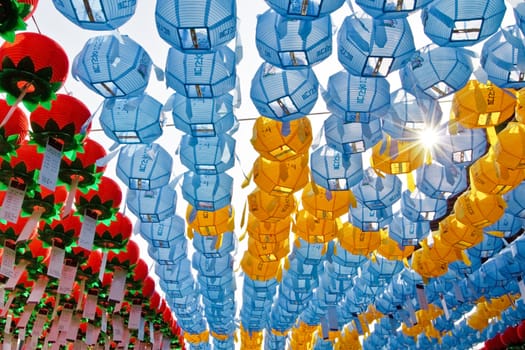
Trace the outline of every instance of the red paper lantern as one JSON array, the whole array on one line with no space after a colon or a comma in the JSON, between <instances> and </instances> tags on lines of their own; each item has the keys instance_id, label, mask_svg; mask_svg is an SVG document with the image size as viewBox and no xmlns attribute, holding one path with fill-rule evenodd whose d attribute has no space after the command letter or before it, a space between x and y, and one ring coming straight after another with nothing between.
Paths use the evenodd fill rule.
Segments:
<instances>
[{"instance_id":1,"label":"red paper lantern","mask_svg":"<svg viewBox=\"0 0 525 350\"><path fill-rule=\"evenodd\" d=\"M0 156L8 160L10 156L14 155L16 150L22 142L27 138L29 126L28 119L24 112L19 107L14 107L11 116L2 128L0 128ZM0 123L2 123L12 107L9 106L5 100L0 100Z\"/></svg>"},{"instance_id":2,"label":"red paper lantern","mask_svg":"<svg viewBox=\"0 0 525 350\"><path fill-rule=\"evenodd\" d=\"M87 193L83 194L84 193L77 192L75 196L75 203L77 211L80 215L85 215L87 209L88 210L97 215L97 220L107 225L109 225L111 221L115 220L115 216L122 200L122 195L120 187L117 182L108 177L103 176L100 182L97 190L90 189Z\"/></svg>"},{"instance_id":3,"label":"red paper lantern","mask_svg":"<svg viewBox=\"0 0 525 350\"><path fill-rule=\"evenodd\" d=\"M24 32L16 35L13 43L5 42L0 48L0 56L2 60L0 66L0 91L6 92L8 105L13 105L21 99L28 110L33 111L40 104L46 108L51 108L51 100L56 99L56 93L62 86L67 76L69 65L67 55L61 46L51 39L44 35L36 33Z\"/></svg>"},{"instance_id":4,"label":"red paper lantern","mask_svg":"<svg viewBox=\"0 0 525 350\"><path fill-rule=\"evenodd\" d=\"M24 142L17 151L15 156L13 156L9 162L4 160L0 163L0 183L5 187L1 189L6 189L11 180L15 180L19 183L25 185L26 194L31 195L38 186L37 179L38 181L38 171L41 167L42 163L43 155L38 153L35 146L29 144Z\"/></svg>"},{"instance_id":5,"label":"red paper lantern","mask_svg":"<svg viewBox=\"0 0 525 350\"><path fill-rule=\"evenodd\" d=\"M107 263L106 267L107 271L113 270L118 267L130 271L138 261L140 253L140 250L138 245L135 241L129 240L124 249L119 251L118 253L111 251L108 252Z\"/></svg>"},{"instance_id":6,"label":"red paper lantern","mask_svg":"<svg viewBox=\"0 0 525 350\"><path fill-rule=\"evenodd\" d=\"M30 216L37 210L42 212L40 218L41 219L50 222L55 219L59 218L60 211L67 197L67 192L65 188L58 186L53 192L41 186L32 196L27 196L24 200L22 208L23 210L22 215L26 216Z\"/></svg>"},{"instance_id":7,"label":"red paper lantern","mask_svg":"<svg viewBox=\"0 0 525 350\"><path fill-rule=\"evenodd\" d=\"M25 21L30 18L35 10L39 0L5 0L1 2L2 12L2 18L0 24L0 37L9 42L13 42L15 39L15 31L24 31L27 27Z\"/></svg>"},{"instance_id":8,"label":"red paper lantern","mask_svg":"<svg viewBox=\"0 0 525 350\"><path fill-rule=\"evenodd\" d=\"M48 223L42 221L38 229L39 238L43 241L45 246L50 246L54 244L66 248L71 247L79 236L81 228L81 223L78 216L70 215L61 219L56 219Z\"/></svg>"},{"instance_id":9,"label":"red paper lantern","mask_svg":"<svg viewBox=\"0 0 525 350\"><path fill-rule=\"evenodd\" d=\"M99 225L96 228L95 236L93 244L96 248L99 248L105 251L113 251L117 252L120 250L125 248L132 233L132 223L128 217L119 212L117 212L115 216L115 221L112 221L109 226Z\"/></svg>"},{"instance_id":10,"label":"red paper lantern","mask_svg":"<svg viewBox=\"0 0 525 350\"><path fill-rule=\"evenodd\" d=\"M507 347L512 346L510 345L518 344L520 343L520 339L517 332L517 326L515 327L511 326L506 329L503 333L500 333L501 342Z\"/></svg>"}]
</instances>

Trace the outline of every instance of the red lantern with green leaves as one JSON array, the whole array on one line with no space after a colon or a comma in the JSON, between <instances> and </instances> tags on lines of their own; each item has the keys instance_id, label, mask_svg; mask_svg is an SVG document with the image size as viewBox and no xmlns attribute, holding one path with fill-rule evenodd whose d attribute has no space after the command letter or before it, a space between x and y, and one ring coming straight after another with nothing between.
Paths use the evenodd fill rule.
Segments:
<instances>
[{"instance_id":1,"label":"red lantern with green leaves","mask_svg":"<svg viewBox=\"0 0 525 350\"><path fill-rule=\"evenodd\" d=\"M110 222L109 226L101 225L97 225L95 233L94 243L94 247L102 249L104 251L112 251L117 252L125 248L132 233L132 223L128 217L119 212L115 213L115 221Z\"/></svg>"},{"instance_id":2,"label":"red lantern with green leaves","mask_svg":"<svg viewBox=\"0 0 525 350\"><path fill-rule=\"evenodd\" d=\"M120 187L117 182L108 177L103 176L100 182L97 190L91 189L86 193L77 192L75 196L75 203L78 215L85 215L87 210L96 216L97 221L109 225L111 221L115 220L120 205L122 200L122 195Z\"/></svg>"},{"instance_id":3,"label":"red lantern with green leaves","mask_svg":"<svg viewBox=\"0 0 525 350\"><path fill-rule=\"evenodd\" d=\"M17 151L15 156L12 157L10 161L3 160L0 164L0 190L5 190L9 186L10 182L15 181L20 184L25 188L25 193L30 197L39 186L37 182L38 178L39 170L42 164L43 156L37 152L36 147L25 142L24 142Z\"/></svg>"},{"instance_id":4,"label":"red lantern with green leaves","mask_svg":"<svg viewBox=\"0 0 525 350\"><path fill-rule=\"evenodd\" d=\"M133 268L138 261L140 253L140 250L138 245L135 241L129 240L126 245L124 249L117 252L109 251L108 253L106 269L109 271L113 271L117 267L129 271Z\"/></svg>"},{"instance_id":5,"label":"red lantern with green leaves","mask_svg":"<svg viewBox=\"0 0 525 350\"><path fill-rule=\"evenodd\" d=\"M0 20L0 37L9 42L13 42L15 39L15 31L24 31L27 27L25 22L32 14L36 8L39 0L3 0L1 3L2 13Z\"/></svg>"},{"instance_id":6,"label":"red lantern with green leaves","mask_svg":"<svg viewBox=\"0 0 525 350\"><path fill-rule=\"evenodd\" d=\"M0 157L8 161L12 155L16 154L16 150L27 137L29 125L27 115L19 108L15 106L10 117L0 130ZM0 124L5 119L12 107L9 106L6 101L0 99Z\"/></svg>"},{"instance_id":7,"label":"red lantern with green leaves","mask_svg":"<svg viewBox=\"0 0 525 350\"><path fill-rule=\"evenodd\" d=\"M54 139L60 143L62 147L62 152L68 159L75 159L76 153L83 151L83 141L91 125L90 119L91 113L84 103L72 96L63 94L57 94L56 99L52 101L50 109L39 106L30 114L31 134L31 142L38 145L39 152L44 152L49 139Z\"/></svg>"},{"instance_id":8,"label":"red lantern with green leaves","mask_svg":"<svg viewBox=\"0 0 525 350\"><path fill-rule=\"evenodd\" d=\"M45 247L42 241L37 238L33 238L26 244L21 245L17 246L16 259L16 264L26 264L25 268L28 273L28 279L33 281L37 280L40 276L45 274L45 266L44 261L49 259L50 253L50 249Z\"/></svg>"},{"instance_id":9,"label":"red lantern with green leaves","mask_svg":"<svg viewBox=\"0 0 525 350\"><path fill-rule=\"evenodd\" d=\"M44 242L44 246L48 247L56 244L65 248L69 248L74 245L80 233L81 223L77 215L70 215L61 219L56 219L48 223L41 221L38 230L39 238Z\"/></svg>"},{"instance_id":10,"label":"red lantern with green leaves","mask_svg":"<svg viewBox=\"0 0 525 350\"><path fill-rule=\"evenodd\" d=\"M0 91L5 92L8 105L15 105L22 101L29 111L34 111L39 104L49 109L52 101L56 98L56 93L63 85L68 73L69 64L67 55L61 46L53 40L42 34L27 32L16 34L13 43L5 42L0 48L0 56L2 60L0 64Z\"/></svg>"}]
</instances>

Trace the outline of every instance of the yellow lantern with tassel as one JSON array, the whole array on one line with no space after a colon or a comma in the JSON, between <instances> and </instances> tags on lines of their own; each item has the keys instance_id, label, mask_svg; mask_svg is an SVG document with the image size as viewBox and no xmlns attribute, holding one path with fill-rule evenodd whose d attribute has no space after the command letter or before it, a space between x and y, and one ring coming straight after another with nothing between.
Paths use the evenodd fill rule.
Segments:
<instances>
[{"instance_id":1,"label":"yellow lantern with tassel","mask_svg":"<svg viewBox=\"0 0 525 350\"><path fill-rule=\"evenodd\" d=\"M234 211L233 207L229 205L218 210L214 211L209 211L197 210L189 204L186 213L186 220L188 224L188 228L195 231L204 236L216 236L234 230Z\"/></svg>"},{"instance_id":2,"label":"yellow lantern with tassel","mask_svg":"<svg viewBox=\"0 0 525 350\"><path fill-rule=\"evenodd\" d=\"M318 218L327 219L334 219L339 217L348 213L348 209L351 203L355 202L355 197L353 200L353 195L350 190L338 191L331 191L315 184L310 182L305 187L302 192L301 202L305 210Z\"/></svg>"},{"instance_id":3,"label":"yellow lantern with tassel","mask_svg":"<svg viewBox=\"0 0 525 350\"><path fill-rule=\"evenodd\" d=\"M254 256L247 250L244 254L240 264L244 273L253 280L258 281L267 281L274 278L277 278L280 270L280 261L263 261Z\"/></svg>"},{"instance_id":4,"label":"yellow lantern with tassel","mask_svg":"<svg viewBox=\"0 0 525 350\"><path fill-rule=\"evenodd\" d=\"M254 239L261 242L270 243L274 243L282 241L288 239L290 234L291 222L291 218L287 217L281 220L277 221L261 221L255 216L250 213L248 217L247 230L249 236Z\"/></svg>"},{"instance_id":5,"label":"yellow lantern with tassel","mask_svg":"<svg viewBox=\"0 0 525 350\"><path fill-rule=\"evenodd\" d=\"M271 221L273 222L282 220L290 216L296 209L297 205L295 197L291 194L287 196L276 196L256 188L253 192L248 195L248 207L251 214L261 221Z\"/></svg>"},{"instance_id":6,"label":"yellow lantern with tassel","mask_svg":"<svg viewBox=\"0 0 525 350\"><path fill-rule=\"evenodd\" d=\"M323 219L315 217L307 211L303 209L298 212L296 216L296 221L292 228L292 230L297 236L310 243L326 243L334 239L338 234L342 226L340 219Z\"/></svg>"},{"instance_id":7,"label":"yellow lantern with tassel","mask_svg":"<svg viewBox=\"0 0 525 350\"><path fill-rule=\"evenodd\" d=\"M254 164L253 171L253 179L256 185L262 190L276 196L288 196L305 187L308 182L309 174L308 159L308 155L304 154L292 159L280 162L269 160L263 157L258 157Z\"/></svg>"},{"instance_id":8,"label":"yellow lantern with tassel","mask_svg":"<svg viewBox=\"0 0 525 350\"><path fill-rule=\"evenodd\" d=\"M491 149L486 155L480 158L473 163L469 170L470 182L475 189L484 193L502 195L508 192L520 184L524 177L525 173L524 169L510 169L497 162L494 151Z\"/></svg>"},{"instance_id":9,"label":"yellow lantern with tassel","mask_svg":"<svg viewBox=\"0 0 525 350\"><path fill-rule=\"evenodd\" d=\"M349 252L356 255L363 255L367 256L377 249L378 249L381 244L382 234L381 236L381 231L363 231L357 227L346 221L343 225L339 235L339 241L342 247Z\"/></svg>"},{"instance_id":10,"label":"yellow lantern with tassel","mask_svg":"<svg viewBox=\"0 0 525 350\"><path fill-rule=\"evenodd\" d=\"M404 260L408 258L414 251L415 247L413 246L406 246L402 248L400 246L396 241L390 238L387 234L382 237L380 246L377 249L378 253L387 259L392 260Z\"/></svg>"},{"instance_id":11,"label":"yellow lantern with tassel","mask_svg":"<svg viewBox=\"0 0 525 350\"><path fill-rule=\"evenodd\" d=\"M280 241L274 242L262 242L255 239L249 236L248 243L248 251L255 257L265 262L278 261L283 258L289 253L290 249L290 244L289 239L285 239Z\"/></svg>"},{"instance_id":12,"label":"yellow lantern with tassel","mask_svg":"<svg viewBox=\"0 0 525 350\"><path fill-rule=\"evenodd\" d=\"M387 135L386 135L383 140L374 146L372 152L371 164L373 168L381 172L394 175L409 173L418 168L423 164L425 157L425 149L419 142L413 141L407 141L397 140Z\"/></svg>"},{"instance_id":13,"label":"yellow lantern with tassel","mask_svg":"<svg viewBox=\"0 0 525 350\"><path fill-rule=\"evenodd\" d=\"M428 249L428 256L433 260L447 264L456 261L461 260L465 260L465 256L462 250L452 246L445 242L437 232L432 232L432 238L433 242L430 246L427 238L421 241L421 244L423 247Z\"/></svg>"},{"instance_id":14,"label":"yellow lantern with tassel","mask_svg":"<svg viewBox=\"0 0 525 350\"><path fill-rule=\"evenodd\" d=\"M503 215L506 205L505 201L500 195L488 194L471 189L459 196L454 205L454 212L457 219L458 220L463 223L478 228L482 228L490 225L494 223Z\"/></svg>"},{"instance_id":15,"label":"yellow lantern with tassel","mask_svg":"<svg viewBox=\"0 0 525 350\"><path fill-rule=\"evenodd\" d=\"M411 268L423 277L428 278L436 278L445 274L448 270L448 264L444 262L433 260L430 255L428 249L420 248L412 254L411 263Z\"/></svg>"},{"instance_id":16,"label":"yellow lantern with tassel","mask_svg":"<svg viewBox=\"0 0 525 350\"><path fill-rule=\"evenodd\" d=\"M494 146L494 153L496 162L509 169L525 169L525 123L510 122L502 131L497 134L498 141Z\"/></svg>"},{"instance_id":17,"label":"yellow lantern with tassel","mask_svg":"<svg viewBox=\"0 0 525 350\"><path fill-rule=\"evenodd\" d=\"M460 221L452 214L442 220L439 224L439 235L442 241L451 246L461 249L467 249L480 243L483 239L483 230L463 223Z\"/></svg>"}]
</instances>

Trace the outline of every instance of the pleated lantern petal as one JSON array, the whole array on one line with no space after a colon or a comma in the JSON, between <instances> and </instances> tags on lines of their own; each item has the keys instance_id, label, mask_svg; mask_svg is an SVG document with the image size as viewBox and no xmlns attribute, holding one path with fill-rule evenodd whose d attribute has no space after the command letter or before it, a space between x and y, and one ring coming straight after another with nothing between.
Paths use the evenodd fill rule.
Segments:
<instances>
[{"instance_id":1,"label":"pleated lantern petal","mask_svg":"<svg viewBox=\"0 0 525 350\"><path fill-rule=\"evenodd\" d=\"M190 171L185 173L184 175L182 187L182 193L185 200L192 206L198 210L211 211L211 212L216 211L227 206L231 203L233 188L233 178L225 173L221 173L216 175L199 175Z\"/></svg>"},{"instance_id":2,"label":"pleated lantern petal","mask_svg":"<svg viewBox=\"0 0 525 350\"><path fill-rule=\"evenodd\" d=\"M235 53L226 46L222 46L213 51L208 51L200 53L189 53L172 48L169 49L166 64L166 85L174 90L178 93L190 98L213 98L227 93L235 88L236 80L236 68Z\"/></svg>"},{"instance_id":3,"label":"pleated lantern petal","mask_svg":"<svg viewBox=\"0 0 525 350\"><path fill-rule=\"evenodd\" d=\"M312 177L315 183L329 191L344 191L348 190L362 180L363 176L362 169L362 157L360 153L352 154L343 154L336 150L331 148L327 145L323 145L312 153L310 159L310 165Z\"/></svg>"},{"instance_id":4,"label":"pleated lantern petal","mask_svg":"<svg viewBox=\"0 0 525 350\"><path fill-rule=\"evenodd\" d=\"M96 214L97 220L108 224L115 219L115 215L118 210L122 200L122 195L120 187L118 183L110 178L103 175L102 177L97 190L91 189L85 194L78 191L75 196L75 205L77 209L77 213L82 216L91 213Z\"/></svg>"},{"instance_id":5,"label":"pleated lantern petal","mask_svg":"<svg viewBox=\"0 0 525 350\"><path fill-rule=\"evenodd\" d=\"M522 140L525 140L525 124L520 123L510 122L503 130L498 133L498 140L494 147L494 153L495 161L502 166L511 169L525 169L525 145Z\"/></svg>"},{"instance_id":6,"label":"pleated lantern petal","mask_svg":"<svg viewBox=\"0 0 525 350\"><path fill-rule=\"evenodd\" d=\"M408 21L404 18L385 20L366 18L358 18L354 16L348 16L344 21L338 35L338 58L343 67L352 75L367 77L379 76L384 77L406 65L415 53L414 41Z\"/></svg>"},{"instance_id":7,"label":"pleated lantern petal","mask_svg":"<svg viewBox=\"0 0 525 350\"><path fill-rule=\"evenodd\" d=\"M465 168L461 168L453 165L444 166L436 162L429 164L425 164L416 170L416 181L418 190L422 192L429 197L441 199L447 199L455 196L467 189L467 178Z\"/></svg>"},{"instance_id":8,"label":"pleated lantern petal","mask_svg":"<svg viewBox=\"0 0 525 350\"><path fill-rule=\"evenodd\" d=\"M215 98L187 98L183 95L177 93L172 95L173 103L173 108L172 117L176 128L195 137L201 137L214 136L226 132L232 128L236 119L233 113L233 98L229 93Z\"/></svg>"},{"instance_id":9,"label":"pleated lantern petal","mask_svg":"<svg viewBox=\"0 0 525 350\"><path fill-rule=\"evenodd\" d=\"M373 119L380 116L390 105L390 84L384 77L363 77L350 74L345 71L340 71L329 77L326 91L323 94L323 98L329 111L345 121L345 123L354 122L368 122Z\"/></svg>"},{"instance_id":10,"label":"pleated lantern petal","mask_svg":"<svg viewBox=\"0 0 525 350\"><path fill-rule=\"evenodd\" d=\"M136 5L136 1L116 3L110 0L103 0L96 2L87 2L79 3L73 0L53 0L53 4L58 11L71 22L83 29L100 31L117 29L130 20L135 13Z\"/></svg>"},{"instance_id":11,"label":"pleated lantern petal","mask_svg":"<svg viewBox=\"0 0 525 350\"><path fill-rule=\"evenodd\" d=\"M130 189L148 191L159 188L168 184L170 179L173 160L170 154L160 145L155 143L152 143L147 145L143 144L131 145L126 145L120 150L117 162L116 174L123 183Z\"/></svg>"},{"instance_id":12,"label":"pleated lantern petal","mask_svg":"<svg viewBox=\"0 0 525 350\"><path fill-rule=\"evenodd\" d=\"M326 142L328 146L344 154L362 153L369 149L379 142L383 138L382 129L382 123L380 118L375 118L371 119L367 122L346 122L341 118L334 114L325 119L323 124Z\"/></svg>"},{"instance_id":13,"label":"pleated lantern petal","mask_svg":"<svg viewBox=\"0 0 525 350\"><path fill-rule=\"evenodd\" d=\"M294 70L284 70L267 63L263 63L256 72L251 84L250 95L252 101L260 114L267 117L281 121L289 121L303 117L310 113L314 106L318 98L318 92L319 84L314 72L311 68L306 68Z\"/></svg>"},{"instance_id":14,"label":"pleated lantern petal","mask_svg":"<svg viewBox=\"0 0 525 350\"><path fill-rule=\"evenodd\" d=\"M296 157L299 155L307 153L312 141L312 127L308 118L301 118L293 120L289 122L281 122L277 120L261 116L254 122L251 144L258 153L267 159L277 161L281 161Z\"/></svg>"},{"instance_id":15,"label":"pleated lantern petal","mask_svg":"<svg viewBox=\"0 0 525 350\"><path fill-rule=\"evenodd\" d=\"M254 215L250 213L248 216L248 223L246 226L246 230L249 236L261 242L277 242L280 240L286 239L290 236L291 220L289 216L278 221L261 221Z\"/></svg>"},{"instance_id":16,"label":"pleated lantern petal","mask_svg":"<svg viewBox=\"0 0 525 350\"><path fill-rule=\"evenodd\" d=\"M262 157L258 157L254 164L253 171L253 179L256 185L262 190L272 195L279 196L287 196L303 188L307 184L310 171L308 167L308 155L301 155L301 156L281 162L268 160Z\"/></svg>"},{"instance_id":17,"label":"pleated lantern petal","mask_svg":"<svg viewBox=\"0 0 525 350\"><path fill-rule=\"evenodd\" d=\"M3 158L8 160L11 155L15 154L15 151L27 137L29 133L29 125L27 117L23 110L15 106L12 114L0 130L0 156ZM3 121L12 107L8 105L5 100L1 99L0 102L0 115L2 116L1 123Z\"/></svg>"},{"instance_id":18,"label":"pleated lantern petal","mask_svg":"<svg viewBox=\"0 0 525 350\"><path fill-rule=\"evenodd\" d=\"M422 20L425 34L436 44L442 46L470 46L482 41L496 32L500 27L505 13L506 7L503 0L485 0L474 3L467 0L444 0L446 1L432 2L422 10Z\"/></svg>"},{"instance_id":19,"label":"pleated lantern petal","mask_svg":"<svg viewBox=\"0 0 525 350\"><path fill-rule=\"evenodd\" d=\"M161 136L163 132L161 124L162 104L152 97L144 94L144 95L120 97L118 98L106 98L100 115L100 122L105 135L114 141L120 144L132 144L141 143L148 144L153 142Z\"/></svg>"},{"instance_id":20,"label":"pleated lantern petal","mask_svg":"<svg viewBox=\"0 0 525 350\"><path fill-rule=\"evenodd\" d=\"M100 35L89 39L74 59L72 66L72 75L79 80L89 89L105 98L112 97L135 96L143 94L148 84L152 63L150 56L140 45L124 34L118 38L114 35Z\"/></svg>"},{"instance_id":21,"label":"pleated lantern petal","mask_svg":"<svg viewBox=\"0 0 525 350\"><path fill-rule=\"evenodd\" d=\"M41 34L26 32L17 34L13 43L5 42L0 48L0 56L2 60L0 71L0 90L6 92L8 104L13 105L18 97L22 99L25 106L31 112L40 104L46 108L50 108L50 102L56 97L55 93L61 88L68 74L69 62L66 54L61 46L53 40Z\"/></svg>"},{"instance_id":22,"label":"pleated lantern petal","mask_svg":"<svg viewBox=\"0 0 525 350\"><path fill-rule=\"evenodd\" d=\"M39 170L41 167L43 159L43 155L37 152L36 146L31 145L24 141L17 150L16 156L13 156L10 161L2 160L0 167L0 180L3 185L8 186L12 180L23 185L27 195L31 195L39 186L37 182Z\"/></svg>"},{"instance_id":23,"label":"pleated lantern petal","mask_svg":"<svg viewBox=\"0 0 525 350\"><path fill-rule=\"evenodd\" d=\"M63 94L57 94L57 98L51 103L51 107L48 111L44 107L39 107L32 112L29 118L31 125L31 140L39 146L39 151L43 153L49 138L53 138L62 144L62 152L69 158L74 160L77 152L83 152L83 140L90 129L91 125L89 121L91 114L88 108L83 102L72 96Z\"/></svg>"},{"instance_id":24,"label":"pleated lantern petal","mask_svg":"<svg viewBox=\"0 0 525 350\"><path fill-rule=\"evenodd\" d=\"M356 0L356 4L368 14L374 18L385 19L390 19L406 17L417 10L426 6L434 0L403 0L399 1L381 0Z\"/></svg>"},{"instance_id":25,"label":"pleated lantern petal","mask_svg":"<svg viewBox=\"0 0 525 350\"><path fill-rule=\"evenodd\" d=\"M496 161L494 151L490 150L486 155L477 159L469 169L470 181L471 187L481 192L489 194L502 195L508 192L519 185L525 177L524 169L510 169L500 164Z\"/></svg>"},{"instance_id":26,"label":"pleated lantern petal","mask_svg":"<svg viewBox=\"0 0 525 350\"><path fill-rule=\"evenodd\" d=\"M453 214L443 219L439 224L439 233L441 240L449 245L463 250L478 245L483 239L483 232L481 228L477 228L467 224L465 224L458 220Z\"/></svg>"},{"instance_id":27,"label":"pleated lantern petal","mask_svg":"<svg viewBox=\"0 0 525 350\"><path fill-rule=\"evenodd\" d=\"M169 186L164 186L150 190L128 190L126 199L126 203L131 212L142 222L160 222L174 215L177 201L177 192Z\"/></svg>"},{"instance_id":28,"label":"pleated lantern petal","mask_svg":"<svg viewBox=\"0 0 525 350\"><path fill-rule=\"evenodd\" d=\"M255 36L256 40L256 46L260 56L267 62L275 66L285 69L299 69L306 66L312 66L322 61L332 54L332 40L331 17L327 16L309 21L291 21L271 10L270 9L257 17L257 23Z\"/></svg>"},{"instance_id":29,"label":"pleated lantern petal","mask_svg":"<svg viewBox=\"0 0 525 350\"><path fill-rule=\"evenodd\" d=\"M303 189L301 197L301 202L304 208L311 214L319 218L334 219L347 213L351 202L351 195L350 191L332 191L316 185L309 183Z\"/></svg>"},{"instance_id":30,"label":"pleated lantern petal","mask_svg":"<svg viewBox=\"0 0 525 350\"><path fill-rule=\"evenodd\" d=\"M183 136L180 143L180 152L181 163L191 171L199 175L213 175L225 172L233 167L235 162L235 147L236 143L234 138L227 134L223 134L212 137L195 137L188 135Z\"/></svg>"},{"instance_id":31,"label":"pleated lantern petal","mask_svg":"<svg viewBox=\"0 0 525 350\"><path fill-rule=\"evenodd\" d=\"M366 256L379 247L381 243L381 235L380 231L362 231L357 227L348 222L344 223L339 234L339 241L342 248L351 253L357 255L362 255Z\"/></svg>"},{"instance_id":32,"label":"pleated lantern petal","mask_svg":"<svg viewBox=\"0 0 525 350\"><path fill-rule=\"evenodd\" d=\"M369 168L364 171L363 178L360 183L353 187L352 186L352 191L356 197L357 200L371 209L383 209L390 206L396 202L401 198L401 191L402 185L401 181L397 176L389 175L382 177L375 173L373 169Z\"/></svg>"},{"instance_id":33,"label":"pleated lantern petal","mask_svg":"<svg viewBox=\"0 0 525 350\"><path fill-rule=\"evenodd\" d=\"M231 40L235 37L237 24L236 17L236 2L233 0L218 1L206 0L198 0L190 2L181 0L161 0L156 2L155 15L155 22L159 36L170 45L180 50L191 52L202 52L215 49Z\"/></svg>"},{"instance_id":34,"label":"pleated lantern petal","mask_svg":"<svg viewBox=\"0 0 525 350\"><path fill-rule=\"evenodd\" d=\"M326 243L334 239L338 235L340 230L341 230L342 224L339 218L331 219L326 219L318 218L303 209L296 214L296 221L292 228L292 230L297 236L302 238L305 241L311 243Z\"/></svg>"},{"instance_id":35,"label":"pleated lantern petal","mask_svg":"<svg viewBox=\"0 0 525 350\"><path fill-rule=\"evenodd\" d=\"M470 165L486 153L488 145L486 134L482 129L473 129L458 127L458 128L444 137L440 143L434 146L433 157L441 164L445 166L450 166L465 167Z\"/></svg>"},{"instance_id":36,"label":"pleated lantern petal","mask_svg":"<svg viewBox=\"0 0 525 350\"><path fill-rule=\"evenodd\" d=\"M309 1L298 2L291 0L265 0L270 7L281 15L290 19L311 20L320 17L326 16L335 11L344 4L344 0L331 0Z\"/></svg>"}]
</instances>

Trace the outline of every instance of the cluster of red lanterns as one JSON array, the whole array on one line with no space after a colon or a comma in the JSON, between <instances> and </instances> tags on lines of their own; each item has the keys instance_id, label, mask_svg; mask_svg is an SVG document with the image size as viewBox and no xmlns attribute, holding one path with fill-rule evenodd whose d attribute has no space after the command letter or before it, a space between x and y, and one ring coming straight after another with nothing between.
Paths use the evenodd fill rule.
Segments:
<instances>
[{"instance_id":1,"label":"cluster of red lanterns","mask_svg":"<svg viewBox=\"0 0 525 350\"><path fill-rule=\"evenodd\" d=\"M521 349L524 344L525 346L525 320L522 320L520 324L513 326L509 327L504 331L495 335L494 337L485 341L482 350L493 350L516 349Z\"/></svg>"}]
</instances>

